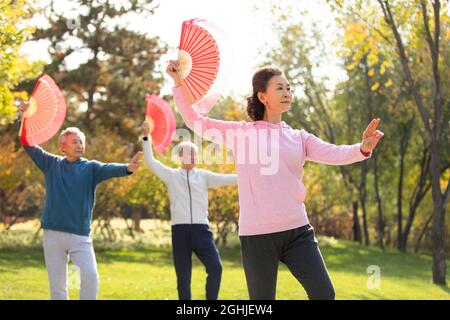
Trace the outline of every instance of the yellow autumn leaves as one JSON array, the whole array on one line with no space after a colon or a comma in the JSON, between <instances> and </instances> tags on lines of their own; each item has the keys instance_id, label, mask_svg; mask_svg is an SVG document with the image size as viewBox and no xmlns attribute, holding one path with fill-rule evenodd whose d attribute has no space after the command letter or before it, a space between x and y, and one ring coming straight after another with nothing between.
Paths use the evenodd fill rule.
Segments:
<instances>
[{"instance_id":1,"label":"yellow autumn leaves","mask_svg":"<svg viewBox=\"0 0 450 320\"><path fill-rule=\"evenodd\" d=\"M393 63L388 59L389 55L385 53L379 44L383 42L379 34L372 32L365 28L362 22L358 21L354 21L346 24L346 25L342 48L340 54L351 61L346 66L347 71L351 71L363 65L368 69L367 74L369 78L374 78L374 82L371 85L371 91L378 91L382 86L388 88L393 85L393 80L387 76L389 70L392 66Z\"/></svg>"}]
</instances>

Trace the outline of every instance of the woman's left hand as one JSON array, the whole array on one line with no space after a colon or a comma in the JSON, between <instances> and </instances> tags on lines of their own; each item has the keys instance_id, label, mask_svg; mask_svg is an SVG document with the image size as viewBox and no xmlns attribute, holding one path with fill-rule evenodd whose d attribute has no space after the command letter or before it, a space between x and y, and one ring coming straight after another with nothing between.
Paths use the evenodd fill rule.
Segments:
<instances>
[{"instance_id":1,"label":"woman's left hand","mask_svg":"<svg viewBox=\"0 0 450 320\"><path fill-rule=\"evenodd\" d=\"M373 150L384 135L384 133L376 129L380 123L380 119L373 119L367 127L365 131L363 133L363 140L361 144L361 151L364 153L368 153L372 151Z\"/></svg>"}]
</instances>

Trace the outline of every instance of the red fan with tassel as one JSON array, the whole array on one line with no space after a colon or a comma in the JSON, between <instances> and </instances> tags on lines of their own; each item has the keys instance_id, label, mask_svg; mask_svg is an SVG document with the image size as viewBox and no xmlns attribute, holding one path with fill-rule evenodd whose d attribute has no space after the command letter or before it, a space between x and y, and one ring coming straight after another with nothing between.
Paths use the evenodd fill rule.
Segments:
<instances>
[{"instance_id":1,"label":"red fan with tassel","mask_svg":"<svg viewBox=\"0 0 450 320\"><path fill-rule=\"evenodd\" d=\"M24 114L22 120L19 134L19 138L22 144L28 146L35 146L46 142L54 136L58 132L64 121L66 113L66 104L62 93L51 77L45 74L38 81L31 96L28 109Z\"/></svg>"},{"instance_id":2,"label":"red fan with tassel","mask_svg":"<svg viewBox=\"0 0 450 320\"><path fill-rule=\"evenodd\" d=\"M224 45L222 44L223 36L222 31L204 19L194 19L183 22L182 27L178 58L179 62L179 73L196 107L203 114L207 113L212 107L220 95L212 89L219 76L225 72L224 60Z\"/></svg>"},{"instance_id":3,"label":"red fan with tassel","mask_svg":"<svg viewBox=\"0 0 450 320\"><path fill-rule=\"evenodd\" d=\"M156 95L152 94L146 94L146 121L149 123L152 140L155 151L161 154L164 152L171 143L176 127L176 120L170 105L163 99Z\"/></svg>"}]
</instances>

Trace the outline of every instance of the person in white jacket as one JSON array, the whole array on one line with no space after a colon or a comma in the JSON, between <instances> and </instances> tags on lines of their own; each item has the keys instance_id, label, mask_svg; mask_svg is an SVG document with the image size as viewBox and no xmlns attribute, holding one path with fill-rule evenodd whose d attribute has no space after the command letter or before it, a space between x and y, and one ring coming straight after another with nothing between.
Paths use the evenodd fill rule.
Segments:
<instances>
[{"instance_id":1,"label":"person in white jacket","mask_svg":"<svg viewBox=\"0 0 450 320\"><path fill-rule=\"evenodd\" d=\"M177 277L177 287L180 300L191 300L191 293L192 253L194 252L204 265L207 273L206 286L206 300L217 300L219 292L222 272L222 265L218 250L214 242L208 219L208 189L210 188L237 184L237 174L219 174L207 170L195 168L198 151L196 145L190 142L183 142L178 145L178 152L181 162L181 167L176 169L167 166L154 158L152 150L152 146L148 123L144 122L142 126L144 132L143 141L143 148L146 164L167 186L170 202L170 206L172 230L172 246L174 263Z\"/></svg>"}]
</instances>

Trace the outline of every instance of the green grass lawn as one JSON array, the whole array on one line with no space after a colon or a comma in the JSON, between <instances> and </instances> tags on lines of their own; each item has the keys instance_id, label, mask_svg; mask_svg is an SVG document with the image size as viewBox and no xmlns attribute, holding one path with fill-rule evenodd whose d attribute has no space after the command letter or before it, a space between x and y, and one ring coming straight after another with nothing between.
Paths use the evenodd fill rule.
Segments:
<instances>
[{"instance_id":1,"label":"green grass lawn","mask_svg":"<svg viewBox=\"0 0 450 320\"><path fill-rule=\"evenodd\" d=\"M431 256L423 254L405 254L389 249L383 251L379 248L362 246L346 241L331 241L319 239L322 251L335 287L337 299L441 299L450 300L450 288L433 285L431 281ZM172 262L172 255L170 246L166 244L159 245L145 244L138 247L130 247L125 250L114 248L106 248L99 245L96 251L100 278L99 299L177 299L175 273ZM29 247L25 246L4 246L0 247L0 299L48 299L49 295L47 277L42 250L37 245ZM220 248L224 269L219 299L248 299L243 270L240 257L239 246L235 243L230 247ZM280 265L278 278L277 299L306 299L306 295L301 286L289 272L285 266ZM192 289L194 299L204 299L204 292L206 273L198 259L194 258ZM377 289L368 289L367 284L369 276L366 269L371 265L379 266L381 273L381 287ZM71 299L78 299L78 290L70 289Z\"/></svg>"}]
</instances>

